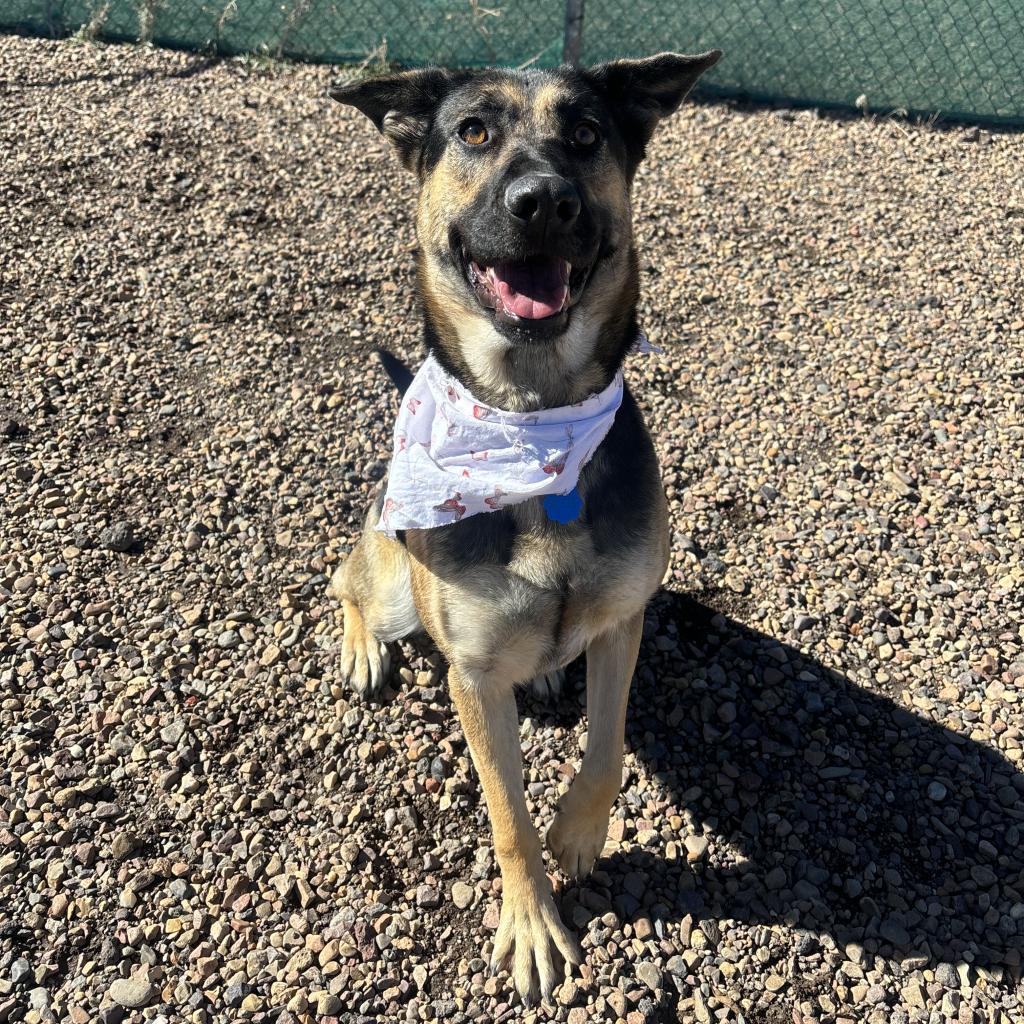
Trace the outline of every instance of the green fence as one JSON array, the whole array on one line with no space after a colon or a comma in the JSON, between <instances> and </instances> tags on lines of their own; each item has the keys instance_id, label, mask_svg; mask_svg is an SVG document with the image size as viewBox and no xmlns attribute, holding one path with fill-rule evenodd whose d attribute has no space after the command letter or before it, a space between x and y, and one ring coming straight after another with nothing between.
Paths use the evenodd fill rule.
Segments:
<instances>
[{"instance_id":1,"label":"green fence","mask_svg":"<svg viewBox=\"0 0 1024 1024\"><path fill-rule=\"evenodd\" d=\"M656 0L625 3L612 0L585 0L581 57L588 63L619 55L637 55L668 49L694 51L717 46L727 54L702 83L705 93L824 106L861 106L880 113L895 110L977 121L1024 124L1024 0ZM275 56L326 62L357 62L376 51L400 66L436 63L454 66L552 64L561 60L566 0L0 0L0 27L50 35L84 34L112 40L149 41L161 45L229 53L262 52Z\"/></svg>"}]
</instances>

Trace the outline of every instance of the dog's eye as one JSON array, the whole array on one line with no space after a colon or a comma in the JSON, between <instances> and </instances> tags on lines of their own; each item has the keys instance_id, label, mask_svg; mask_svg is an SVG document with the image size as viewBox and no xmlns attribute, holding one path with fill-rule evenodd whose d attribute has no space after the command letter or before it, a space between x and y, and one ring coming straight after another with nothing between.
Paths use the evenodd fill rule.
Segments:
<instances>
[{"instance_id":1,"label":"dog's eye","mask_svg":"<svg viewBox=\"0 0 1024 1024\"><path fill-rule=\"evenodd\" d=\"M582 122L575 127L573 138L576 144L586 148L590 148L596 144L598 140L598 135L595 126L587 122Z\"/></svg>"},{"instance_id":2,"label":"dog's eye","mask_svg":"<svg viewBox=\"0 0 1024 1024\"><path fill-rule=\"evenodd\" d=\"M467 144L471 146L480 146L487 142L489 137L487 130L481 121L477 119L471 119L463 124L459 130L460 138Z\"/></svg>"}]
</instances>

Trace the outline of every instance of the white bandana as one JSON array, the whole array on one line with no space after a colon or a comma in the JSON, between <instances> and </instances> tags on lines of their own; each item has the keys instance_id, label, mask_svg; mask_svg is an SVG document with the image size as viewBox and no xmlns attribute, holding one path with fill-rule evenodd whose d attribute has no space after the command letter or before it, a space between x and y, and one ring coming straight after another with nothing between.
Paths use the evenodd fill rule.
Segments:
<instances>
[{"instance_id":1,"label":"white bandana","mask_svg":"<svg viewBox=\"0 0 1024 1024\"><path fill-rule=\"evenodd\" d=\"M609 431L623 396L623 374L619 369L609 387L573 405L525 413L509 413L480 402L430 355L416 374L402 401L394 433L394 444L383 507L376 528L393 537L398 530L431 528L451 524L473 515L491 512L541 496L567 494L575 488L581 471ZM651 350L641 335L640 351Z\"/></svg>"}]
</instances>

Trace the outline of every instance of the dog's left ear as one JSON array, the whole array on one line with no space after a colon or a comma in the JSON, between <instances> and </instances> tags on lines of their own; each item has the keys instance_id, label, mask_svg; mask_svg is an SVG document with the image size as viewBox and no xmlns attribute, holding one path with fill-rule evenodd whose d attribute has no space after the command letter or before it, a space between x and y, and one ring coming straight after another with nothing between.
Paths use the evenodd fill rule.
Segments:
<instances>
[{"instance_id":1,"label":"dog's left ear","mask_svg":"<svg viewBox=\"0 0 1024 1024\"><path fill-rule=\"evenodd\" d=\"M701 54L690 56L668 52L641 59L622 59L599 65L582 72L590 84L608 100L637 162L640 160L658 122L676 111L702 73L717 63L722 54L721 50L713 49Z\"/></svg>"},{"instance_id":2,"label":"dog's left ear","mask_svg":"<svg viewBox=\"0 0 1024 1024\"><path fill-rule=\"evenodd\" d=\"M337 101L354 106L369 118L383 135L393 144L405 168L416 171L420 153L430 127L435 110L451 89L469 76L464 73L453 73L441 68L429 67L424 69L361 80L330 88L327 93Z\"/></svg>"}]
</instances>

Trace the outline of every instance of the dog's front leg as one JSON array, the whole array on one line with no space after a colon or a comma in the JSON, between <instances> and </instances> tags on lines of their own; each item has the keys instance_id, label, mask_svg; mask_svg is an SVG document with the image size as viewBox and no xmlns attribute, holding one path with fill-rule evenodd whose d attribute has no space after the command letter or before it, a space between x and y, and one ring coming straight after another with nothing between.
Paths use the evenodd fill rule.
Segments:
<instances>
[{"instance_id":1,"label":"dog's front leg","mask_svg":"<svg viewBox=\"0 0 1024 1024\"><path fill-rule=\"evenodd\" d=\"M503 901L491 964L494 971L510 963L514 984L525 1003L531 1001L538 989L543 997L549 997L559 980L556 964L559 953L567 965L581 962L578 943L561 922L544 868L540 840L529 816L524 793L517 710L512 685L485 673L463 672L453 666L449 673L450 688L482 786L492 824L495 852L501 870Z\"/></svg>"},{"instance_id":2,"label":"dog's front leg","mask_svg":"<svg viewBox=\"0 0 1024 1024\"><path fill-rule=\"evenodd\" d=\"M547 845L565 873L571 877L580 877L589 873L600 856L607 838L610 811L621 787L625 718L629 691L642 636L643 611L592 641L587 649L587 744L581 768L562 800L547 836Z\"/></svg>"}]
</instances>

